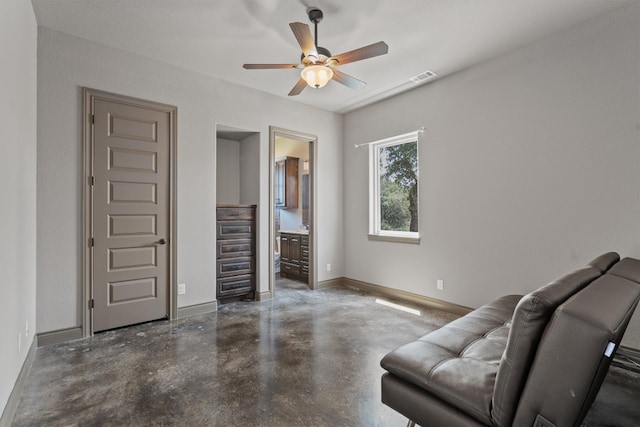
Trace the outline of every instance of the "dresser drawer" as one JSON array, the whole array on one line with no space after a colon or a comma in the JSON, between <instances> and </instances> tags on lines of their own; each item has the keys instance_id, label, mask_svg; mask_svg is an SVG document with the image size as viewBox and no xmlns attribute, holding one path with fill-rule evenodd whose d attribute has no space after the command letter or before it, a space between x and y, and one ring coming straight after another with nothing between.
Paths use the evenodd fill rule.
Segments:
<instances>
[{"instance_id":1,"label":"dresser drawer","mask_svg":"<svg viewBox=\"0 0 640 427\"><path fill-rule=\"evenodd\" d=\"M254 222L242 220L235 221L217 221L217 239L223 240L228 239L251 238L254 236L255 230Z\"/></svg>"},{"instance_id":2,"label":"dresser drawer","mask_svg":"<svg viewBox=\"0 0 640 427\"><path fill-rule=\"evenodd\" d=\"M255 217L255 208L243 207L218 207L216 211L217 220L253 220Z\"/></svg>"},{"instance_id":3,"label":"dresser drawer","mask_svg":"<svg viewBox=\"0 0 640 427\"><path fill-rule=\"evenodd\" d=\"M254 275L242 275L240 276L236 276L217 279L218 298L243 294L253 291L255 288L255 282Z\"/></svg>"},{"instance_id":4,"label":"dresser drawer","mask_svg":"<svg viewBox=\"0 0 640 427\"><path fill-rule=\"evenodd\" d=\"M255 240L251 239L237 239L233 240L217 240L217 257L220 258L251 256L255 255Z\"/></svg>"},{"instance_id":5,"label":"dresser drawer","mask_svg":"<svg viewBox=\"0 0 640 427\"><path fill-rule=\"evenodd\" d=\"M297 265L285 262L281 262L280 271L282 276L282 272L286 275L290 274L293 275L300 275L300 265Z\"/></svg>"},{"instance_id":6,"label":"dresser drawer","mask_svg":"<svg viewBox=\"0 0 640 427\"><path fill-rule=\"evenodd\" d=\"M226 259L222 258L217 261L217 276L218 278L248 274L255 272L255 257L236 257Z\"/></svg>"},{"instance_id":7,"label":"dresser drawer","mask_svg":"<svg viewBox=\"0 0 640 427\"><path fill-rule=\"evenodd\" d=\"M309 237L308 235L304 235L302 236L301 237L301 245L308 246L309 246Z\"/></svg>"}]
</instances>

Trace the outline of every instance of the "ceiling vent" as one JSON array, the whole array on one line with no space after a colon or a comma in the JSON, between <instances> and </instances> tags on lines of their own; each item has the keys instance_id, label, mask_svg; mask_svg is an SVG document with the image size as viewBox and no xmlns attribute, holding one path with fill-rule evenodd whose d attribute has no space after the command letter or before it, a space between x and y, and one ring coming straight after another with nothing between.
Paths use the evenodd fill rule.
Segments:
<instances>
[{"instance_id":1,"label":"ceiling vent","mask_svg":"<svg viewBox=\"0 0 640 427\"><path fill-rule=\"evenodd\" d=\"M437 74L430 70L421 73L414 76L410 78L411 81L416 84L421 83L436 76L436 75Z\"/></svg>"}]
</instances>

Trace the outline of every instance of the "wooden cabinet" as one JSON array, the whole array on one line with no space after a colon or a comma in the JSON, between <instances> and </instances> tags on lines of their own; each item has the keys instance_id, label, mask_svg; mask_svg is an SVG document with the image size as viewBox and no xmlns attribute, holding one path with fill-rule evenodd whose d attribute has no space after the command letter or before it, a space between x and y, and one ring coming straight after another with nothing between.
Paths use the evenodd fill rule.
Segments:
<instances>
[{"instance_id":1,"label":"wooden cabinet","mask_svg":"<svg viewBox=\"0 0 640 427\"><path fill-rule=\"evenodd\" d=\"M310 185L309 174L304 174L301 178L301 194L302 216L302 224L309 226L309 217L310 197L310 193L309 188Z\"/></svg>"},{"instance_id":2,"label":"wooden cabinet","mask_svg":"<svg viewBox=\"0 0 640 427\"><path fill-rule=\"evenodd\" d=\"M228 299L253 299L255 295L255 215L256 205L217 205L217 223L216 242L217 252L216 269L217 273L216 284L217 298L223 302Z\"/></svg>"},{"instance_id":3,"label":"wooden cabinet","mask_svg":"<svg viewBox=\"0 0 640 427\"><path fill-rule=\"evenodd\" d=\"M309 269L309 236L304 234L301 238L301 252L300 256L301 274L302 280L308 283Z\"/></svg>"},{"instance_id":4,"label":"wooden cabinet","mask_svg":"<svg viewBox=\"0 0 640 427\"><path fill-rule=\"evenodd\" d=\"M299 159L294 157L284 157L276 159L275 172L275 206L281 208L298 208L298 169Z\"/></svg>"},{"instance_id":5,"label":"wooden cabinet","mask_svg":"<svg viewBox=\"0 0 640 427\"><path fill-rule=\"evenodd\" d=\"M284 232L280 236L280 252L281 256L280 273L281 277L289 277L308 282L309 266L309 236L305 234L289 233Z\"/></svg>"}]
</instances>

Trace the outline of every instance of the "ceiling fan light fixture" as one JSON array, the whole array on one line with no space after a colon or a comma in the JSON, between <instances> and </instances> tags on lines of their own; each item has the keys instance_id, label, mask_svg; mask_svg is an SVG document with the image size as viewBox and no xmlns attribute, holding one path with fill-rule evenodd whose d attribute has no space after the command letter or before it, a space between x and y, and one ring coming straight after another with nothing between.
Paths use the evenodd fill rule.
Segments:
<instances>
[{"instance_id":1,"label":"ceiling fan light fixture","mask_svg":"<svg viewBox=\"0 0 640 427\"><path fill-rule=\"evenodd\" d=\"M319 88L324 87L333 76L333 71L331 68L324 65L309 65L302 70L301 75L302 79L306 81L308 85L315 88Z\"/></svg>"},{"instance_id":2,"label":"ceiling fan light fixture","mask_svg":"<svg viewBox=\"0 0 640 427\"><path fill-rule=\"evenodd\" d=\"M289 25L301 49L300 64L243 64L244 69L301 69L301 76L287 96L298 96L307 85L317 89L325 86L332 79L338 83L353 89L361 89L365 87L366 83L340 71L336 67L350 63L386 54L388 53L388 45L382 41L333 56L328 49L318 46L318 23L324 18L321 9L311 8L307 11L310 21L314 24L315 38L312 34L308 25L300 22L291 22Z\"/></svg>"}]
</instances>

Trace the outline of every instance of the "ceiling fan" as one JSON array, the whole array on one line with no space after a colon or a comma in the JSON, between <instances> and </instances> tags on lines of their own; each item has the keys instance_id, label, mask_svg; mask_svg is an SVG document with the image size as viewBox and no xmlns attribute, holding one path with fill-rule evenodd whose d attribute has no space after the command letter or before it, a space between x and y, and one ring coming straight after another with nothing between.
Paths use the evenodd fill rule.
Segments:
<instances>
[{"instance_id":1,"label":"ceiling fan","mask_svg":"<svg viewBox=\"0 0 640 427\"><path fill-rule=\"evenodd\" d=\"M356 78L339 71L335 67L353 62L358 61L388 53L388 45L382 41L334 56L325 48L318 45L318 24L323 18L323 12L316 8L310 8L307 15L314 25L315 37L312 36L309 26L303 23L295 22L289 24L302 50L301 64L243 64L244 69L301 69L301 77L288 95L293 96L300 94L307 85L317 88L323 87L331 79L353 89L361 89L367 84Z\"/></svg>"}]
</instances>

